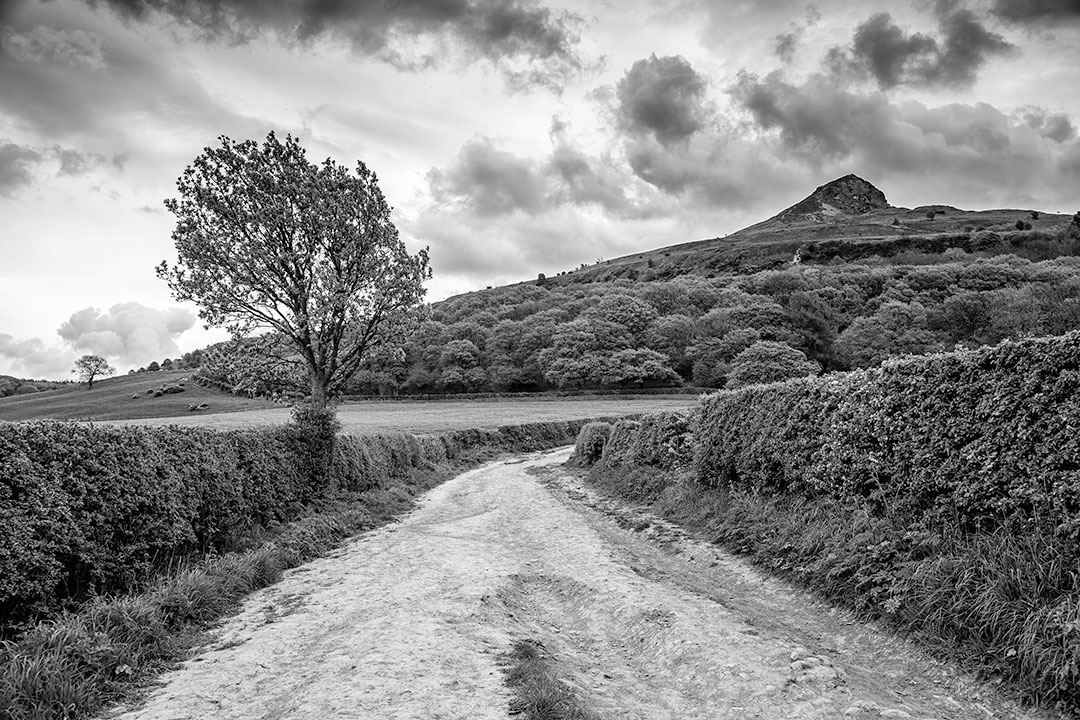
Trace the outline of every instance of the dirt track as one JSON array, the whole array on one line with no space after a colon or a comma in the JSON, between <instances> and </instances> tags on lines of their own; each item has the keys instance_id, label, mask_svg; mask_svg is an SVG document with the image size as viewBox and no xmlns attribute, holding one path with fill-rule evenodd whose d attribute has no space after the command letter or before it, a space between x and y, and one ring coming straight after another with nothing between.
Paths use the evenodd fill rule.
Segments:
<instances>
[{"instance_id":1,"label":"dirt track","mask_svg":"<svg viewBox=\"0 0 1080 720\"><path fill-rule=\"evenodd\" d=\"M748 566L640 512L602 499L555 465L567 458L567 450L482 467L432 490L404 521L364 535L332 555L290 572L282 582L251 597L241 614L224 624L209 649L166 677L139 710L109 714L129 720L200 718L507 718L510 697L503 681L502 658L517 638L539 640L585 705L604 718L1035 718L1048 716L1019 709L996 693L908 646L759 574Z\"/></svg>"}]
</instances>

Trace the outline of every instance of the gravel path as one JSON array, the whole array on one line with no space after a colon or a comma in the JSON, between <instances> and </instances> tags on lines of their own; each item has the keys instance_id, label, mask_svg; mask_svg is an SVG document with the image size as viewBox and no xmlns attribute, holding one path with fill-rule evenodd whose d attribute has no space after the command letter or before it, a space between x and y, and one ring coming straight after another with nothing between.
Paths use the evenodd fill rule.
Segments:
<instances>
[{"instance_id":1,"label":"gravel path","mask_svg":"<svg viewBox=\"0 0 1080 720\"><path fill-rule=\"evenodd\" d=\"M758 573L741 562L638 510L602 498L559 467L568 450L483 466L433 489L402 522L365 534L332 555L287 573L283 581L252 596L238 616L227 621L204 652L168 675L137 710L115 709L108 717L135 720L239 718L507 718L510 701L502 667L515 639L539 641L584 704L603 718L935 718L945 720L1048 717L1016 707L985 686L905 644Z\"/></svg>"}]
</instances>

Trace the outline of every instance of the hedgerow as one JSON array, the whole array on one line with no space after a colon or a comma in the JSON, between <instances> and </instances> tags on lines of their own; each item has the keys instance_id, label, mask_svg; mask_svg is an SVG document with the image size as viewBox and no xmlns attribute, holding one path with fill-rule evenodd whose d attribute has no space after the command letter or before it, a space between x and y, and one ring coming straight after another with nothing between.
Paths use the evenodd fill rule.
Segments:
<instances>
[{"instance_id":1,"label":"hedgerow","mask_svg":"<svg viewBox=\"0 0 1080 720\"><path fill-rule=\"evenodd\" d=\"M572 465L587 466L595 464L602 456L604 448L610 436L612 427L610 423L604 422L592 422L583 426L576 439L574 452L570 461Z\"/></svg>"},{"instance_id":2,"label":"hedgerow","mask_svg":"<svg viewBox=\"0 0 1080 720\"><path fill-rule=\"evenodd\" d=\"M697 478L707 486L863 499L882 512L926 522L933 526L956 525L967 531L1031 527L1034 523L1074 540L1080 538L1080 347L1080 332L1064 336L1003 343L992 348L891 361L878 369L718 393L703 400L698 443L694 461Z\"/></svg>"},{"instance_id":3,"label":"hedgerow","mask_svg":"<svg viewBox=\"0 0 1080 720\"><path fill-rule=\"evenodd\" d=\"M471 453L541 449L571 442L584 421L559 422L450 433L440 436L336 436L328 418L301 417L297 423L275 428L224 432L197 428L118 427L56 422L0 423L0 636L11 636L34 621L95 595L125 592L145 584L161 568L181 558L244 547L264 531L299 516L303 509L339 495L390 486Z\"/></svg>"},{"instance_id":4,"label":"hedgerow","mask_svg":"<svg viewBox=\"0 0 1080 720\"><path fill-rule=\"evenodd\" d=\"M653 502L664 514L706 532L708 536L770 569L869 616L880 617L979 670L1000 674L1030 698L1074 710L1080 708L1080 385L1080 332L1064 336L1011 342L974 351L890 361L879 369L724 391L703 399L696 418L680 422L662 415L617 424L590 479L630 499Z\"/></svg>"}]
</instances>

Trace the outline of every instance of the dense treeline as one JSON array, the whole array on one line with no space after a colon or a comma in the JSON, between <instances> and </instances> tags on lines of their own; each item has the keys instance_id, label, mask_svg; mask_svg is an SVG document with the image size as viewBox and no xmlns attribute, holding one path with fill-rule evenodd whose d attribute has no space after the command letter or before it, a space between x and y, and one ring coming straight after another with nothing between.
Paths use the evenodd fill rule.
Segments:
<instances>
[{"instance_id":1,"label":"dense treeline","mask_svg":"<svg viewBox=\"0 0 1080 720\"><path fill-rule=\"evenodd\" d=\"M437 303L402 351L372 354L344 391L353 395L401 395L610 389L617 390L679 386L733 388L755 383L874 366L889 357L992 345L1004 339L1062 334L1080 325L1080 212L1069 227L1058 232L1030 231L899 238L883 241L833 240L803 244L784 268L753 271L734 269L720 276L706 266L679 277L575 282L538 277L537 281L466 294ZM308 391L298 356L272 335L213 345L198 356L201 376L236 392L283 397Z\"/></svg>"},{"instance_id":2,"label":"dense treeline","mask_svg":"<svg viewBox=\"0 0 1080 720\"><path fill-rule=\"evenodd\" d=\"M1008 255L924 265L886 265L793 266L786 269L724 278L681 277L673 280L635 284L625 281L574 286L517 285L455 297L436 305L401 357L378 359L359 374L351 391L366 394L547 390L555 388L626 388L686 384L705 387L730 387L831 371L875 366L888 357L994 344L1008 338L1060 334L1080 326L1080 259L1071 257L1038 262Z\"/></svg>"},{"instance_id":3,"label":"dense treeline","mask_svg":"<svg viewBox=\"0 0 1080 720\"><path fill-rule=\"evenodd\" d=\"M70 383L70 381L60 381L38 380L23 379L5 375L0 375L0 397L6 397L14 395L18 395L33 394L39 392L58 388Z\"/></svg>"},{"instance_id":4,"label":"dense treeline","mask_svg":"<svg viewBox=\"0 0 1080 720\"><path fill-rule=\"evenodd\" d=\"M175 359L169 358L164 358L161 362L153 361L148 364L137 369L129 370L128 374L175 370L194 369L198 369L204 360L204 349L198 349L190 352L185 353L180 357Z\"/></svg>"},{"instance_id":5,"label":"dense treeline","mask_svg":"<svg viewBox=\"0 0 1080 720\"><path fill-rule=\"evenodd\" d=\"M634 500L658 502L669 513L705 529L710 537L867 614L883 617L950 652L959 652L976 667L1013 679L1034 698L1080 708L1080 607L1077 603L1080 575L1080 449L1075 430L1080 420L1080 332L1057 338L1029 339L976 350L891 361L876 369L726 391L707 396L691 418L672 413L582 429L576 455L582 464L597 464L593 479Z\"/></svg>"}]
</instances>

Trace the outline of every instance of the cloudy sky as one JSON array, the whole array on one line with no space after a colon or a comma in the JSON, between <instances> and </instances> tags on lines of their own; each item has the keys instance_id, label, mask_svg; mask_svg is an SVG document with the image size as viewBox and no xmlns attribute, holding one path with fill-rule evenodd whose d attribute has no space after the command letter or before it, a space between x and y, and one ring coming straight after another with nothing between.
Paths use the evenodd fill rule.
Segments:
<instances>
[{"instance_id":1,"label":"cloudy sky","mask_svg":"<svg viewBox=\"0 0 1080 720\"><path fill-rule=\"evenodd\" d=\"M198 347L225 335L203 330L190 306L179 306L153 272L160 260L173 258L172 217L163 207L184 167L219 136L262 140L269 131L298 135L313 161L330 157L348 166L361 159L377 172L403 238L413 250L429 245L435 275L428 298L530 278L645 249L722 235L774 214L829 180L852 171L876 184L896 206L942 203L968 208L1013 207L1075 212L1080 206L1080 0L917 0L807 3L788 0L393 0L0 0L0 374L67 378L75 356L102 353L122 371Z\"/></svg>"}]
</instances>

